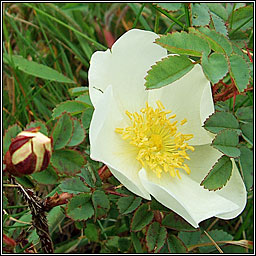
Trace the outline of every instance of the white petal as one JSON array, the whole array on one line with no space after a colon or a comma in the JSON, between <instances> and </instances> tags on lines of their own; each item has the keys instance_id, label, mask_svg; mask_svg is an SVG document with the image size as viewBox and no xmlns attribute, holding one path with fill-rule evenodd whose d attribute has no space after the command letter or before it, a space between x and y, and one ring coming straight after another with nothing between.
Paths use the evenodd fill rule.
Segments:
<instances>
[{"instance_id":1,"label":"white petal","mask_svg":"<svg viewBox=\"0 0 256 256\"><path fill-rule=\"evenodd\" d=\"M150 90L149 95L149 102L152 106L157 100L161 100L166 109L173 110L171 114L175 114L177 115L175 120L179 122L185 118L187 119L187 123L179 127L179 131L185 134L192 134L195 136L189 142L190 145L199 145L208 144L212 142L212 138L209 134L202 126L204 119L209 115L214 112L213 102L210 94L211 92L210 82L206 78L201 67L198 63L193 69L180 79L171 84L159 89Z\"/></svg>"},{"instance_id":2,"label":"white petal","mask_svg":"<svg viewBox=\"0 0 256 256\"><path fill-rule=\"evenodd\" d=\"M216 162L223 154L208 144L209 145L194 146L195 150L194 152L188 151L189 153L190 160L185 160L185 163L190 167L191 171L189 177L195 181L199 183L201 183L201 182L208 173L209 171Z\"/></svg>"},{"instance_id":3,"label":"white petal","mask_svg":"<svg viewBox=\"0 0 256 256\"><path fill-rule=\"evenodd\" d=\"M212 94L211 86L205 86L205 87L202 94L201 101L200 111L201 123L203 124L207 117L208 118L213 112L214 114L214 106Z\"/></svg>"},{"instance_id":4,"label":"white petal","mask_svg":"<svg viewBox=\"0 0 256 256\"><path fill-rule=\"evenodd\" d=\"M230 219L235 217L239 215L243 210L246 204L247 200L247 194L245 186L234 160L232 160L233 166L232 176L225 186L221 189L215 192L220 196L228 200L233 202L240 207L236 210L229 209L231 210L226 213L221 213L215 216L224 219ZM199 183L204 179L208 172L215 163L222 155L220 152L209 145L202 146L196 146L195 151L190 153L189 156L191 160L185 162L190 166L191 170L190 178Z\"/></svg>"},{"instance_id":5,"label":"white petal","mask_svg":"<svg viewBox=\"0 0 256 256\"><path fill-rule=\"evenodd\" d=\"M105 91L106 87L112 84L114 96L124 110L128 110L132 112L136 111L145 106L145 102L147 99L147 93L144 86L144 78L150 68L150 66L163 57L167 55L167 51L158 45L153 43L158 36L158 35L152 32L135 29L132 29L120 37L114 44L111 49L104 52L100 51L94 53L90 62L90 68L88 73L89 85L89 90L92 103L95 105L100 96L100 91L95 88Z\"/></svg>"},{"instance_id":6,"label":"white petal","mask_svg":"<svg viewBox=\"0 0 256 256\"><path fill-rule=\"evenodd\" d=\"M216 192L227 199L234 202L239 205L239 209L225 213L219 214L215 216L218 217L222 219L231 219L237 217L244 209L246 205L247 199L247 194L245 186L238 169L234 161L235 160L232 160L233 164L233 172L231 177L226 186L222 189Z\"/></svg>"},{"instance_id":7,"label":"white petal","mask_svg":"<svg viewBox=\"0 0 256 256\"><path fill-rule=\"evenodd\" d=\"M109 86L101 96L101 97L96 104L91 123L89 132L91 149L91 159L105 163L110 168L114 176L127 188L136 194L147 199L150 199L150 195L143 187L138 177L138 172L141 168L139 163L136 159L136 152L132 146L121 138L121 135L115 132L115 128L123 127L126 120L123 114L119 110L113 95L112 86Z\"/></svg>"},{"instance_id":8,"label":"white petal","mask_svg":"<svg viewBox=\"0 0 256 256\"><path fill-rule=\"evenodd\" d=\"M201 124L203 125L205 120L213 113L214 113L215 109L214 108L214 104L212 94L211 86L206 86L203 92L201 99L200 112ZM208 134L211 138L212 141L215 137L215 134L212 133L207 131Z\"/></svg>"},{"instance_id":9,"label":"white petal","mask_svg":"<svg viewBox=\"0 0 256 256\"><path fill-rule=\"evenodd\" d=\"M209 145L196 147L195 153L189 155L191 158L189 166L191 169L191 174L189 175L181 171L180 173L181 179L177 178L173 178L168 174L164 173L160 179L152 172L142 169L139 173L141 181L150 194L156 198L161 203L181 216L193 226L198 228L198 223L213 216L221 216L233 212L239 211L239 201L233 200L229 197L219 192L209 191L200 186L201 179L206 175L211 167L221 155L217 150L212 150ZM201 152L201 158L199 156ZM200 182L196 181L200 179Z\"/></svg>"}]
</instances>

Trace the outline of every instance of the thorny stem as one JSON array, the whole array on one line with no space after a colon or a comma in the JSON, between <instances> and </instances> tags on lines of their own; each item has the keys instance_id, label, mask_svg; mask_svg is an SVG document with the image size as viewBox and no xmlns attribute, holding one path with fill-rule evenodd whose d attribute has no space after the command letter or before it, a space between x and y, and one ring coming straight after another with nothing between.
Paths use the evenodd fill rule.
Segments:
<instances>
[{"instance_id":1,"label":"thorny stem","mask_svg":"<svg viewBox=\"0 0 256 256\"><path fill-rule=\"evenodd\" d=\"M49 230L46 216L46 212L44 202L44 200L37 196L35 194L31 189L27 189L17 182L13 176L10 176L10 179L13 184L18 186L18 189L22 196L25 201L27 202L32 214L32 224L35 228L38 235L40 239L42 249L44 253L52 253L54 252L53 245L49 232Z\"/></svg>"}]
</instances>

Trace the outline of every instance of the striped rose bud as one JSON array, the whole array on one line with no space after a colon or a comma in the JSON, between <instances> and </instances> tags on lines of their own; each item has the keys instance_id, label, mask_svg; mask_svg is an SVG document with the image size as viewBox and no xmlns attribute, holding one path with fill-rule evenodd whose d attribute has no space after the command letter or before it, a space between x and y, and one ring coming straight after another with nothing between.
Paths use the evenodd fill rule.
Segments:
<instances>
[{"instance_id":1,"label":"striped rose bud","mask_svg":"<svg viewBox=\"0 0 256 256\"><path fill-rule=\"evenodd\" d=\"M13 139L4 159L4 163L6 164L6 170L10 173L15 176L21 176L30 174L41 171L47 168L48 164L49 164L52 153L52 139L46 136L39 132L40 127L35 127L21 132Z\"/></svg>"}]
</instances>

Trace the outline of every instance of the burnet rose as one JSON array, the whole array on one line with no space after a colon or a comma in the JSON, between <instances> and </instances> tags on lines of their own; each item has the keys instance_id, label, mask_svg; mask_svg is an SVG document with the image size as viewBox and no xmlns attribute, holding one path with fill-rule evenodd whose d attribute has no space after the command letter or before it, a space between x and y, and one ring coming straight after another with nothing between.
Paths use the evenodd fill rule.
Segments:
<instances>
[{"instance_id":1,"label":"burnet rose","mask_svg":"<svg viewBox=\"0 0 256 256\"><path fill-rule=\"evenodd\" d=\"M35 127L21 132L13 139L7 152L4 159L4 163L6 164L6 170L10 173L15 176L21 176L30 174L41 171L47 168L49 164L52 153L52 139L39 132L40 127Z\"/></svg>"},{"instance_id":2,"label":"burnet rose","mask_svg":"<svg viewBox=\"0 0 256 256\"><path fill-rule=\"evenodd\" d=\"M199 63L193 69L180 79L171 84L159 89L146 90L144 85L147 72L156 62L167 56L167 51L153 42L159 36L152 32L133 29L121 36L108 51L97 51L92 56L88 75L90 97L95 109L90 126L89 135L91 150L90 157L107 165L113 174L127 189L144 198L150 200L152 195L155 199L181 216L196 228L201 221L214 216L224 219L230 219L239 215L245 207L247 196L244 184L234 161L232 175L225 187L216 191L209 191L200 186L201 182L215 163L223 154L209 145L215 135L206 131L202 126L205 120L214 110L210 83L206 78Z\"/></svg>"}]
</instances>

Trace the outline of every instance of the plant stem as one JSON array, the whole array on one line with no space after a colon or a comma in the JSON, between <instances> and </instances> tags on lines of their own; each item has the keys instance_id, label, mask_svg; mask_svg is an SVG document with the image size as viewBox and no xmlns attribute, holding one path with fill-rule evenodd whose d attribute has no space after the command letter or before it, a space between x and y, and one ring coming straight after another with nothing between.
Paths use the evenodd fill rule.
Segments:
<instances>
[{"instance_id":1,"label":"plant stem","mask_svg":"<svg viewBox=\"0 0 256 256\"><path fill-rule=\"evenodd\" d=\"M189 5L192 5L189 3L184 3L184 9L186 17L187 27L190 27L191 25L190 18Z\"/></svg>"},{"instance_id":2,"label":"plant stem","mask_svg":"<svg viewBox=\"0 0 256 256\"><path fill-rule=\"evenodd\" d=\"M135 28L136 27L140 16L144 8L146 3L143 3L141 6L141 7L137 15L133 25L132 28Z\"/></svg>"},{"instance_id":3,"label":"plant stem","mask_svg":"<svg viewBox=\"0 0 256 256\"><path fill-rule=\"evenodd\" d=\"M233 35L233 34L245 25L254 17L249 17L247 20L235 29L229 33L229 36Z\"/></svg>"},{"instance_id":4,"label":"plant stem","mask_svg":"<svg viewBox=\"0 0 256 256\"><path fill-rule=\"evenodd\" d=\"M166 11L162 9L157 7L154 5L152 5L153 7L154 8L165 15L166 16L173 21L183 29L186 31L188 31L188 28L182 23L177 19L172 16Z\"/></svg>"}]
</instances>

